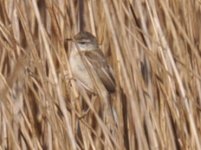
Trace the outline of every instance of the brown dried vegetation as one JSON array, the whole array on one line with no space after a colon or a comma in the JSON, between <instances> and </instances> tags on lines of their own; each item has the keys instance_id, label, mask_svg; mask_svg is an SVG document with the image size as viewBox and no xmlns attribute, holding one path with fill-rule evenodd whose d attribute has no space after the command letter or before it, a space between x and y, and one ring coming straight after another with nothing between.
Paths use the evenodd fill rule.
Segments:
<instances>
[{"instance_id":1,"label":"brown dried vegetation","mask_svg":"<svg viewBox=\"0 0 201 150\"><path fill-rule=\"evenodd\" d=\"M201 61L200 57L201 53L201 4L199 0L105 0L87 0L83 2L85 7L83 16L86 30L96 35L103 51L107 57L114 70L117 85L116 92L112 97L112 104L116 111L118 123L108 125L102 120L97 110L99 98L95 97L96 101L80 97L70 71L68 60L69 48L69 43L64 42L66 38L70 38L79 31L79 9L77 0L0 0L0 7L0 135L0 149L42 149L57 150L94 149L118 150L175 149L201 149L200 143L201 135L201 119L200 115L201 105ZM87 108L91 109L89 113L80 118Z\"/></svg>"}]
</instances>

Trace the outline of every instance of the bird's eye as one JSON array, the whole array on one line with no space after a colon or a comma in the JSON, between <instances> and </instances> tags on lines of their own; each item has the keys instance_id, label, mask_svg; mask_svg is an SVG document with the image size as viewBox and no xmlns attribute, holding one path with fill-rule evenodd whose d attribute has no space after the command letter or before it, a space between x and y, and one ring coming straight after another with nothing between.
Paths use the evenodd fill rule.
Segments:
<instances>
[{"instance_id":1,"label":"bird's eye","mask_svg":"<svg viewBox=\"0 0 201 150\"><path fill-rule=\"evenodd\" d=\"M78 42L81 44L85 44L87 42Z\"/></svg>"}]
</instances>

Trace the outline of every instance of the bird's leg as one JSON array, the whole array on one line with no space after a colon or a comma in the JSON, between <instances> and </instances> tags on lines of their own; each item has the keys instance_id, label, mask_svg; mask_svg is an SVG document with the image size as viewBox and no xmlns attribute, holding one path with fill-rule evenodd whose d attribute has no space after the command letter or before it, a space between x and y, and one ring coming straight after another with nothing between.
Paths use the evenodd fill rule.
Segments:
<instances>
[{"instance_id":1,"label":"bird's leg","mask_svg":"<svg viewBox=\"0 0 201 150\"><path fill-rule=\"evenodd\" d=\"M68 82L66 83L70 84L72 80L76 81L76 78L68 76L70 75L68 74L64 74L64 79Z\"/></svg>"}]
</instances>

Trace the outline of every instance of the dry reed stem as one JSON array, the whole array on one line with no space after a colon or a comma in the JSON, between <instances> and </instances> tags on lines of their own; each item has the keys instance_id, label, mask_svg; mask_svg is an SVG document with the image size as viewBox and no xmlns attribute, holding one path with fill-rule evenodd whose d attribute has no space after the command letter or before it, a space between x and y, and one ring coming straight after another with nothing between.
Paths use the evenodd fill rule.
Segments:
<instances>
[{"instance_id":1,"label":"dry reed stem","mask_svg":"<svg viewBox=\"0 0 201 150\"><path fill-rule=\"evenodd\" d=\"M81 97L70 70L68 59L70 48L70 43L64 43L66 38L70 38L79 31L79 12L78 1L64 0L59 1L53 0L25 1L5 0L0 2L0 120L0 149L94 149L129 150L137 149L141 150L150 149L200 149L201 129L200 111L201 107L201 61L200 57L201 49L201 22L200 18L201 12L200 2L193 0L171 0L167 1L157 0L110 0L93 0L83 1L85 8L83 13L86 30L96 35L101 48L107 57L114 70L117 85L116 92L112 97L112 104L115 109L118 125L110 124L110 128L101 118L101 98L86 95ZM82 116L86 109L91 109L86 115Z\"/></svg>"}]
</instances>

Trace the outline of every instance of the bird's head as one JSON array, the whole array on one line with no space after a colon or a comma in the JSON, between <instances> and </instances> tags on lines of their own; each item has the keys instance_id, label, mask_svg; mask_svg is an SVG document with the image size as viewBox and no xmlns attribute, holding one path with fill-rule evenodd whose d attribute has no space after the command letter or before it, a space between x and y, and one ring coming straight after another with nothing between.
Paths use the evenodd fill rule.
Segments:
<instances>
[{"instance_id":1,"label":"bird's head","mask_svg":"<svg viewBox=\"0 0 201 150\"><path fill-rule=\"evenodd\" d=\"M83 31L81 32L80 32L74 36L73 41L76 47L79 48L80 51L84 51L95 50L98 48L98 43L95 37L95 35L94 37L91 33Z\"/></svg>"}]
</instances>

